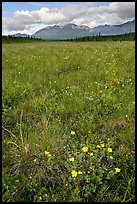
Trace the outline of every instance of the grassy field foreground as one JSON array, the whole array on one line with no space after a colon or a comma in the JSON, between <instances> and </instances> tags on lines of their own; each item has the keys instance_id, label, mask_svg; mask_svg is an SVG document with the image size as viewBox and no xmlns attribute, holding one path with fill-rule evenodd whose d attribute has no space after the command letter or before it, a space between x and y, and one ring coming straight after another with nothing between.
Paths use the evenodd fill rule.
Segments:
<instances>
[{"instance_id":1,"label":"grassy field foreground","mask_svg":"<svg viewBox=\"0 0 137 204\"><path fill-rule=\"evenodd\" d=\"M135 117L135 85L134 81L135 69L135 42L48 42L40 43L4 44L2 47L2 125L3 129L2 156L2 187L3 201L12 202L22 201L27 202L33 201L34 202L65 201L69 202L73 201L118 202L120 201L127 202L135 201L135 163L134 159L135 141L135 125L134 121Z\"/></svg>"}]
</instances>

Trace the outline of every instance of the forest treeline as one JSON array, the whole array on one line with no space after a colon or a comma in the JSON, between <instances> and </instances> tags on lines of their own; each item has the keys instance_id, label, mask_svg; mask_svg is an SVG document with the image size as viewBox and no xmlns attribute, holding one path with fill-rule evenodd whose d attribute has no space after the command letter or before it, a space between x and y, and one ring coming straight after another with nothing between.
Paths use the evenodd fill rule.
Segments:
<instances>
[{"instance_id":1,"label":"forest treeline","mask_svg":"<svg viewBox=\"0 0 137 204\"><path fill-rule=\"evenodd\" d=\"M64 41L70 41L79 42L86 41L84 42L89 41L134 41L135 39L135 32L133 33L127 33L119 35L111 35L107 36L103 35L105 36L99 34L95 36L91 36L79 37L78 38L76 37L75 39L71 39L63 40Z\"/></svg>"},{"instance_id":2,"label":"forest treeline","mask_svg":"<svg viewBox=\"0 0 137 204\"><path fill-rule=\"evenodd\" d=\"M134 41L135 39L135 32L133 33L127 33L119 35L114 35L104 36L99 34L101 33L97 34L99 35L93 36L77 37L74 39L56 40L50 40L49 41L66 41L79 42L96 41ZM2 36L2 43L18 43L33 42L44 41L48 41L46 40L38 38L30 37L17 37L10 35L6 36Z\"/></svg>"},{"instance_id":3,"label":"forest treeline","mask_svg":"<svg viewBox=\"0 0 137 204\"><path fill-rule=\"evenodd\" d=\"M10 35L6 36L2 36L2 43L24 43L35 42L44 41L46 40L31 37L17 37Z\"/></svg>"}]
</instances>

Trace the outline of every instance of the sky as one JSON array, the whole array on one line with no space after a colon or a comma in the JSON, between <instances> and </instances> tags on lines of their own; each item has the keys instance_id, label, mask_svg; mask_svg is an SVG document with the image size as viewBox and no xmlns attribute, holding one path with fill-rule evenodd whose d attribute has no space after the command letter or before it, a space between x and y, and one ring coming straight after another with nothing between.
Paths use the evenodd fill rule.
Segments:
<instances>
[{"instance_id":1,"label":"sky","mask_svg":"<svg viewBox=\"0 0 137 204\"><path fill-rule=\"evenodd\" d=\"M79 25L86 25L92 28L97 26L106 24L111 25L118 25L134 19L135 19L135 2L2 2L2 35L6 35L18 33L32 34L41 29L47 26L60 25L64 25L69 23L73 23Z\"/></svg>"}]
</instances>

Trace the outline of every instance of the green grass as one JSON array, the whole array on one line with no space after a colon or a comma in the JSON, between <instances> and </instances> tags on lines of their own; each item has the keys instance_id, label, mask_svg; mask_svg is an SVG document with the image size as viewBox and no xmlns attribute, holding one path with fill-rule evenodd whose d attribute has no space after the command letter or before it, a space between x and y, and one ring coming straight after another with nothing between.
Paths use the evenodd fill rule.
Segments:
<instances>
[{"instance_id":1,"label":"green grass","mask_svg":"<svg viewBox=\"0 0 137 204\"><path fill-rule=\"evenodd\" d=\"M75 201L84 202L88 201L101 202L131 202L135 201L135 164L134 158L135 154L135 86L135 42L48 42L12 44L3 44L2 49L2 119L3 149L2 153L3 165L2 186L3 202L31 202L36 202L41 201L45 202L66 201L71 202ZM82 150L83 146L88 147L88 153ZM50 152L51 157L44 153L46 151ZM77 173L73 178L72 169ZM115 168L119 168L121 172L116 172ZM108 152L108 148L112 148L112 152ZM70 158L74 158L74 161L69 161ZM93 152L93 157L88 154ZM80 170L83 174L77 174ZM76 134L71 134L72 130ZM99 146L103 143L104 147Z\"/></svg>"}]
</instances>

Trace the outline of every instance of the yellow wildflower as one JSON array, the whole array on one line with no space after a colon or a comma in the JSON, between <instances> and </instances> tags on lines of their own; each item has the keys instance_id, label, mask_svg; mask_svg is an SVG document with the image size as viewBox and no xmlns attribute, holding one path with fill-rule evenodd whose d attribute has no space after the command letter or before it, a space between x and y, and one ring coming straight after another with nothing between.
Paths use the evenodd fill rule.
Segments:
<instances>
[{"instance_id":1,"label":"yellow wildflower","mask_svg":"<svg viewBox=\"0 0 137 204\"><path fill-rule=\"evenodd\" d=\"M51 157L51 154L47 151L43 152L49 157Z\"/></svg>"},{"instance_id":2,"label":"yellow wildflower","mask_svg":"<svg viewBox=\"0 0 137 204\"><path fill-rule=\"evenodd\" d=\"M95 146L98 148L100 148L100 145Z\"/></svg>"},{"instance_id":3,"label":"yellow wildflower","mask_svg":"<svg viewBox=\"0 0 137 204\"><path fill-rule=\"evenodd\" d=\"M112 148L108 148L108 152L112 152Z\"/></svg>"},{"instance_id":4,"label":"yellow wildflower","mask_svg":"<svg viewBox=\"0 0 137 204\"><path fill-rule=\"evenodd\" d=\"M89 153L90 156L93 156L93 153Z\"/></svg>"},{"instance_id":5,"label":"yellow wildflower","mask_svg":"<svg viewBox=\"0 0 137 204\"><path fill-rule=\"evenodd\" d=\"M101 144L101 147L104 147L105 145L106 144Z\"/></svg>"},{"instance_id":6,"label":"yellow wildflower","mask_svg":"<svg viewBox=\"0 0 137 204\"><path fill-rule=\"evenodd\" d=\"M73 131L72 130L70 134L74 135L76 133Z\"/></svg>"},{"instance_id":7,"label":"yellow wildflower","mask_svg":"<svg viewBox=\"0 0 137 204\"><path fill-rule=\"evenodd\" d=\"M82 148L83 152L87 152L88 151L88 147L85 146Z\"/></svg>"},{"instance_id":8,"label":"yellow wildflower","mask_svg":"<svg viewBox=\"0 0 137 204\"><path fill-rule=\"evenodd\" d=\"M82 171L78 171L78 174L82 174Z\"/></svg>"},{"instance_id":9,"label":"yellow wildflower","mask_svg":"<svg viewBox=\"0 0 137 204\"><path fill-rule=\"evenodd\" d=\"M47 151L45 151L45 154L48 155L50 153Z\"/></svg>"},{"instance_id":10,"label":"yellow wildflower","mask_svg":"<svg viewBox=\"0 0 137 204\"><path fill-rule=\"evenodd\" d=\"M72 169L71 175L72 173L72 177L76 177L77 175L77 171L73 170Z\"/></svg>"},{"instance_id":11,"label":"yellow wildflower","mask_svg":"<svg viewBox=\"0 0 137 204\"><path fill-rule=\"evenodd\" d=\"M70 159L69 157L69 161L74 161L74 158L72 156Z\"/></svg>"},{"instance_id":12,"label":"yellow wildflower","mask_svg":"<svg viewBox=\"0 0 137 204\"><path fill-rule=\"evenodd\" d=\"M94 170L94 167L90 166L89 168L92 170Z\"/></svg>"},{"instance_id":13,"label":"yellow wildflower","mask_svg":"<svg viewBox=\"0 0 137 204\"><path fill-rule=\"evenodd\" d=\"M122 170L119 168L115 168L116 173L117 172L120 172Z\"/></svg>"}]
</instances>

